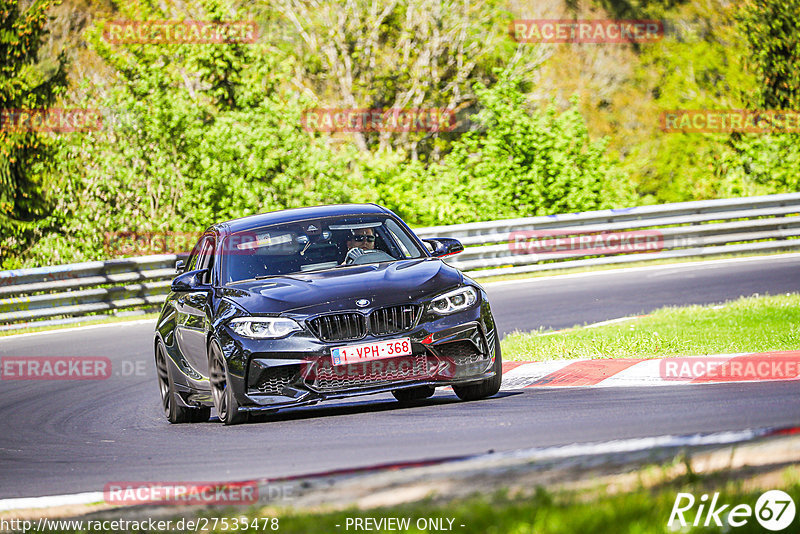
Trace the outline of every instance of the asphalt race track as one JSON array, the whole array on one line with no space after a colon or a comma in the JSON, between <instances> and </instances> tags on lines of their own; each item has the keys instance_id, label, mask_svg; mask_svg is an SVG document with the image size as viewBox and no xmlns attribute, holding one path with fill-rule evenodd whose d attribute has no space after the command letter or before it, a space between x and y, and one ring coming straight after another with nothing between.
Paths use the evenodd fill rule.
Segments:
<instances>
[{"instance_id":1,"label":"asphalt race track","mask_svg":"<svg viewBox=\"0 0 800 534\"><path fill-rule=\"evenodd\" d=\"M528 331L540 326L557 329L645 313L664 306L707 305L754 294L777 294L800 291L800 254L791 257L773 256L741 261L725 260L694 265L689 264L643 268L621 272L592 273L567 277L534 279L523 284L516 282L504 282L489 289L493 312L503 332L508 333L515 330Z\"/></svg>"},{"instance_id":2,"label":"asphalt race track","mask_svg":"<svg viewBox=\"0 0 800 534\"><path fill-rule=\"evenodd\" d=\"M465 403L443 390L426 403L401 409L388 394L282 412L250 424L227 428L215 421L194 425L169 425L161 414L152 356L152 323L72 330L0 340L0 356L103 356L111 359L114 373L107 381L0 381L0 498L39 496L101 490L109 482L160 481L164 482L219 481L305 474L337 469L531 447L649 436L800 425L800 388L793 382L637 388L587 388L508 391L488 400ZM712 303L755 293L784 293L800 290L800 257L773 257L750 261L729 261L694 266L684 265L490 285L488 289L501 331L559 328L648 312L663 305Z\"/></svg>"}]
</instances>

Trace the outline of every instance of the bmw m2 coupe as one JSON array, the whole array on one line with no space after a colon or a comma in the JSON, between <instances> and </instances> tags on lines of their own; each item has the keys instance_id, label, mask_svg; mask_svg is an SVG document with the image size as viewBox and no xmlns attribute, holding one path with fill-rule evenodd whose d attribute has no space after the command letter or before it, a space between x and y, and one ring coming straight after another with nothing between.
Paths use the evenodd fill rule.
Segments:
<instances>
[{"instance_id":1,"label":"bmw m2 coupe","mask_svg":"<svg viewBox=\"0 0 800 534\"><path fill-rule=\"evenodd\" d=\"M407 402L429 398L437 387L449 385L462 400L476 400L497 394L501 386L502 364L497 331L485 291L476 282L440 259L463 250L462 244L453 238L419 239L399 217L383 207L371 204L325 206L285 210L218 223L206 230L186 260L177 264L178 271L155 328L154 353L163 410L170 423L208 421L213 407L222 423L233 424L245 420L248 414L316 403L323 400L390 391L398 401Z\"/></svg>"}]
</instances>

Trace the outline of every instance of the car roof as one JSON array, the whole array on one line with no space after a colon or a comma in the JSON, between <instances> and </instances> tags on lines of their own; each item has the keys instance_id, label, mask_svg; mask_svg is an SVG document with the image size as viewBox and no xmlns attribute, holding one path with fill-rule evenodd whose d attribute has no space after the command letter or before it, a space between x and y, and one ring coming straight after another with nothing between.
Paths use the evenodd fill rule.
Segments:
<instances>
[{"instance_id":1,"label":"car roof","mask_svg":"<svg viewBox=\"0 0 800 534\"><path fill-rule=\"evenodd\" d=\"M385 208L376 204L340 204L336 205L328 205L287 209L244 217L215 224L208 229L215 230L221 233L234 233L263 227L269 225L334 216L353 215L386 214L392 213Z\"/></svg>"}]
</instances>

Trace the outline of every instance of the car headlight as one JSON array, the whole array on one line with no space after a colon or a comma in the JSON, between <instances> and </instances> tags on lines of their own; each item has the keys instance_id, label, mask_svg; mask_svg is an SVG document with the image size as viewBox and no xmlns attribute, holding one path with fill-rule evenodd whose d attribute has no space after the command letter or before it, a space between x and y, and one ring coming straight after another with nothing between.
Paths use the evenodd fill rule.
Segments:
<instances>
[{"instance_id":1,"label":"car headlight","mask_svg":"<svg viewBox=\"0 0 800 534\"><path fill-rule=\"evenodd\" d=\"M434 298L431 302L430 307L431 311L437 314L442 315L450 314L467 309L475 304L478 299L477 291L472 286L465 286Z\"/></svg>"},{"instance_id":2,"label":"car headlight","mask_svg":"<svg viewBox=\"0 0 800 534\"><path fill-rule=\"evenodd\" d=\"M229 323L234 332L245 337L264 339L274 339L284 337L293 332L301 330L301 328L293 319L278 317L241 317L232 319Z\"/></svg>"}]
</instances>

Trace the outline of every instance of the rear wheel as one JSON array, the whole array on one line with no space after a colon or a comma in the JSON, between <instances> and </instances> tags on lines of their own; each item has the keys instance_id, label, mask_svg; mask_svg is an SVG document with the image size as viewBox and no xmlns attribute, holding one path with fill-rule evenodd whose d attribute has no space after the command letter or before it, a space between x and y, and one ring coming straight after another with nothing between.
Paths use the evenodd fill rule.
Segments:
<instances>
[{"instance_id":1,"label":"rear wheel","mask_svg":"<svg viewBox=\"0 0 800 534\"><path fill-rule=\"evenodd\" d=\"M396 390L392 391L392 395L400 402L409 402L426 399L432 396L435 392L435 388L431 386L421 386L412 388Z\"/></svg>"},{"instance_id":2,"label":"rear wheel","mask_svg":"<svg viewBox=\"0 0 800 534\"><path fill-rule=\"evenodd\" d=\"M459 398L466 401L477 400L492 396L499 392L502 381L502 360L500 346L498 337L495 334L495 361L493 367L495 374L494 376L477 384L460 386L453 386L453 390Z\"/></svg>"},{"instance_id":3,"label":"rear wheel","mask_svg":"<svg viewBox=\"0 0 800 534\"><path fill-rule=\"evenodd\" d=\"M226 425L231 425L240 423L245 421L247 416L246 412L241 411L229 383L227 369L221 349L216 341L212 341L209 347L209 377L214 405L220 420Z\"/></svg>"},{"instance_id":4,"label":"rear wheel","mask_svg":"<svg viewBox=\"0 0 800 534\"><path fill-rule=\"evenodd\" d=\"M210 415L210 408L206 407L192 408L181 406L176 399L177 393L169 366L167 360L166 350L161 341L159 341L156 348L155 360L157 373L158 382L161 398L162 409L169 422L174 424L183 423L201 422L209 420Z\"/></svg>"}]
</instances>

